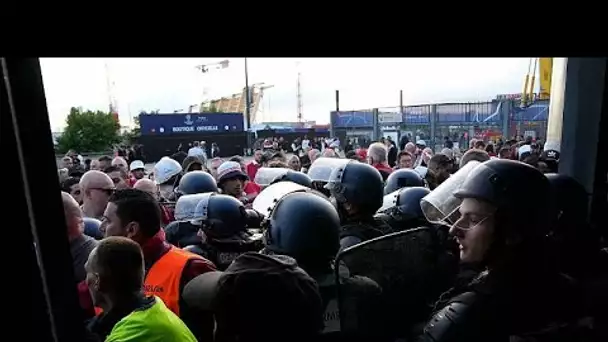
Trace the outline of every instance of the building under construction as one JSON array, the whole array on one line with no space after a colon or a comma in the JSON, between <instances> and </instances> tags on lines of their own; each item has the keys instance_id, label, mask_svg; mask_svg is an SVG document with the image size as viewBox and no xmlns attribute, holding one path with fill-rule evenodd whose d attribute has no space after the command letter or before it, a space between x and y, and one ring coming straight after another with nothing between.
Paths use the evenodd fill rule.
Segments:
<instances>
[{"instance_id":1,"label":"building under construction","mask_svg":"<svg viewBox=\"0 0 608 342\"><path fill-rule=\"evenodd\" d=\"M199 112L211 113L216 112L220 113L224 112L229 113L246 113L246 88L243 88L242 92L230 95L222 98L205 101L200 105ZM262 84L256 84L249 87L250 95L249 94L250 102L250 113L251 117L250 119L252 123L258 123L257 114L259 110L260 104L263 99L264 90L271 88L273 86L266 86Z\"/></svg>"}]
</instances>

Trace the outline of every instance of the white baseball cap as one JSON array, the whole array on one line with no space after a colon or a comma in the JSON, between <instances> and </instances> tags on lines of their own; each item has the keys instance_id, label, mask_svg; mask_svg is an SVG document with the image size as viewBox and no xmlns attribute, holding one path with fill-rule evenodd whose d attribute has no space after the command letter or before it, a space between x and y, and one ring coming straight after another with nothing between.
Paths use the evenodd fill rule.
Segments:
<instances>
[{"instance_id":1,"label":"white baseball cap","mask_svg":"<svg viewBox=\"0 0 608 342\"><path fill-rule=\"evenodd\" d=\"M130 169L131 171L139 169L145 169L145 165L144 165L143 161L139 160L134 160L130 165Z\"/></svg>"}]
</instances>

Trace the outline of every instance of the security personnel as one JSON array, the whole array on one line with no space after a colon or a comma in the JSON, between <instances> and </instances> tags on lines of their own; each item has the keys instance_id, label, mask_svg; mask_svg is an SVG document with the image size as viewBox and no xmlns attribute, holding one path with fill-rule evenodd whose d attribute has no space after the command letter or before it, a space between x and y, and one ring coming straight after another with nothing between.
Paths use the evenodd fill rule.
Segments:
<instances>
[{"instance_id":1,"label":"security personnel","mask_svg":"<svg viewBox=\"0 0 608 342\"><path fill-rule=\"evenodd\" d=\"M208 173L203 171L190 171L182 176L176 189L177 198L182 195L197 194L211 192L217 192L218 190L217 185L214 178Z\"/></svg>"},{"instance_id":2,"label":"security personnel","mask_svg":"<svg viewBox=\"0 0 608 342\"><path fill-rule=\"evenodd\" d=\"M201 240L200 236L198 236L199 227L194 225L190 222L194 217L195 208L202 198L206 196L205 194L192 194L180 196L175 205L175 218L176 220L167 225L164 230L166 239L169 243L180 248L184 248L188 246L200 244Z\"/></svg>"},{"instance_id":3,"label":"security personnel","mask_svg":"<svg viewBox=\"0 0 608 342\"><path fill-rule=\"evenodd\" d=\"M509 336L525 334L543 329L548 325L559 320L564 309L570 311L576 301L573 296L566 295L569 285L550 264L543 262L546 252L545 237L548 230L550 203L550 186L546 177L535 168L517 161L494 159L475 166L455 193L455 197L462 200L459 209L459 216L450 230L459 244L461 263L476 263L482 266L483 271L465 286L451 290L444 294L436 305L437 311L425 327L421 337L421 341L498 341L509 340Z\"/></svg>"},{"instance_id":4,"label":"security personnel","mask_svg":"<svg viewBox=\"0 0 608 342\"><path fill-rule=\"evenodd\" d=\"M111 196L107 207L104 213L104 218L101 229L105 236L124 236L136 241L142 248L145 260L146 274L144 281L144 289L147 296L155 295L161 298L167 307L181 318L193 332L195 326L201 326L200 320L195 317L189 317L181 314L182 299L180 293L187 282L199 275L216 269L212 262L194 254L182 250L167 243L164 232L160 227L160 213L158 204L151 194L135 189L125 189L114 192Z\"/></svg>"},{"instance_id":5,"label":"security personnel","mask_svg":"<svg viewBox=\"0 0 608 342\"><path fill-rule=\"evenodd\" d=\"M291 170L287 170L284 174L278 176L269 183L272 184L282 181L290 181L312 189L312 181L310 177L305 173Z\"/></svg>"},{"instance_id":6,"label":"security personnel","mask_svg":"<svg viewBox=\"0 0 608 342\"><path fill-rule=\"evenodd\" d=\"M340 220L337 211L325 197L311 190L288 193L278 200L263 224L265 245L262 254L281 254L293 257L304 270L318 283L325 307L323 336L330 340L338 340L341 336L344 340L355 341L369 337L376 332L373 325L373 317L363 317L366 313L370 314L374 312L373 306L381 292L377 284L369 278L341 276L340 283L342 296L350 302L355 301L356 312L343 313L342 317L346 318L350 323L340 321L340 315L337 298L337 288L333 262L340 245ZM350 327L350 331L342 331L340 325ZM358 319L351 319L354 315L359 314Z\"/></svg>"},{"instance_id":7,"label":"security personnel","mask_svg":"<svg viewBox=\"0 0 608 342\"><path fill-rule=\"evenodd\" d=\"M373 217L377 210L383 205L383 180L379 171L370 165L351 160L344 165L333 170L325 187L330 191L330 198L336 207L340 216L341 224L340 244L342 249L356 244L391 232L393 230L386 223Z\"/></svg>"},{"instance_id":8,"label":"security personnel","mask_svg":"<svg viewBox=\"0 0 608 342\"><path fill-rule=\"evenodd\" d=\"M385 196L393 197L394 205L375 216L382 219L390 225L394 231L399 231L429 225L422 211L420 204L421 199L430 193L429 189L422 186L414 186L401 189ZM395 171L391 176L396 173Z\"/></svg>"},{"instance_id":9,"label":"security personnel","mask_svg":"<svg viewBox=\"0 0 608 342\"><path fill-rule=\"evenodd\" d=\"M202 254L217 265L218 269L223 270L240 254L251 251L259 251L262 247L261 234L253 234L246 229L250 217L242 202L232 196L212 193L207 193L197 204L191 224L200 228L199 235L201 239L200 248L190 247L192 251Z\"/></svg>"},{"instance_id":10,"label":"security personnel","mask_svg":"<svg viewBox=\"0 0 608 342\"><path fill-rule=\"evenodd\" d=\"M419 173L411 169L397 169L390 174L387 179L385 183L384 192L385 195L389 194L399 189L406 187L424 187L425 185L423 178L421 177Z\"/></svg>"}]
</instances>

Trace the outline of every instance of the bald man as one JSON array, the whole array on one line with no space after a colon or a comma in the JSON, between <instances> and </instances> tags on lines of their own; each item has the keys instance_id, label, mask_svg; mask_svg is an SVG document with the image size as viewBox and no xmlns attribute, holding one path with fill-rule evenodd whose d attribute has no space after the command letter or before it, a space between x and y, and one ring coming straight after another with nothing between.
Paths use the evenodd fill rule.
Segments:
<instances>
[{"instance_id":1,"label":"bald man","mask_svg":"<svg viewBox=\"0 0 608 342\"><path fill-rule=\"evenodd\" d=\"M149 179L145 178L137 180L133 187L135 189L141 190L150 194L158 201L159 199L159 188L157 184L153 181Z\"/></svg>"},{"instance_id":2,"label":"bald man","mask_svg":"<svg viewBox=\"0 0 608 342\"><path fill-rule=\"evenodd\" d=\"M83 281L86 277L86 272L84 266L92 250L96 247L98 242L94 239L84 234L84 230L83 213L74 198L69 194L62 191L61 193L64 210L64 214L67 227L67 233L70 246L70 250L73 261L73 267L75 279L77 283Z\"/></svg>"},{"instance_id":3,"label":"bald man","mask_svg":"<svg viewBox=\"0 0 608 342\"><path fill-rule=\"evenodd\" d=\"M111 166L115 166L127 173L128 173L128 165L125 159L124 158L119 156L114 158L111 163Z\"/></svg>"},{"instance_id":4,"label":"bald man","mask_svg":"<svg viewBox=\"0 0 608 342\"><path fill-rule=\"evenodd\" d=\"M161 200L160 193L160 189L158 185L153 181L149 179L146 178L138 180L134 185L133 188L146 192L150 194L159 202L159 206L161 211L161 223L163 228L171 222L174 221L174 215L173 210L162 204L164 200Z\"/></svg>"},{"instance_id":5,"label":"bald man","mask_svg":"<svg viewBox=\"0 0 608 342\"><path fill-rule=\"evenodd\" d=\"M81 208L85 216L100 219L103 217L103 213L107 205L110 195L114 192L115 188L113 181L108 175L100 171L94 170L90 170L85 173L80 180L80 185L83 204Z\"/></svg>"}]
</instances>

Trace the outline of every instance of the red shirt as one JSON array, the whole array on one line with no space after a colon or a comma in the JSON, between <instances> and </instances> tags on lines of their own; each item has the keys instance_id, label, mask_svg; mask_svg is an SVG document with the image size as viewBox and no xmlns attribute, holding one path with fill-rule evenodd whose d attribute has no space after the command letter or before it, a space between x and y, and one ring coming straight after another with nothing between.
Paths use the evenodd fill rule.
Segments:
<instances>
[{"instance_id":1,"label":"red shirt","mask_svg":"<svg viewBox=\"0 0 608 342\"><path fill-rule=\"evenodd\" d=\"M165 237L164 230L161 229L156 235L149 239L141 245L144 256L146 271L170 249L171 245L165 241ZM180 290L192 279L201 274L212 271L216 271L216 266L209 260L196 258L189 261L183 270L180 282ZM95 316L94 306L87 286L86 279L78 284L78 291L80 304L90 318Z\"/></svg>"},{"instance_id":2,"label":"red shirt","mask_svg":"<svg viewBox=\"0 0 608 342\"><path fill-rule=\"evenodd\" d=\"M260 167L261 169L261 164L258 163L254 161L253 161L246 165L246 171L249 178L252 183L255 179L255 177Z\"/></svg>"},{"instance_id":3,"label":"red shirt","mask_svg":"<svg viewBox=\"0 0 608 342\"><path fill-rule=\"evenodd\" d=\"M244 187L243 191L247 194L245 195L250 195L257 194L261 192L261 187L256 183L252 181L247 181L245 186Z\"/></svg>"},{"instance_id":4,"label":"red shirt","mask_svg":"<svg viewBox=\"0 0 608 342\"><path fill-rule=\"evenodd\" d=\"M393 170L388 165L382 164L374 164L373 167L380 171L383 171L388 173L389 175Z\"/></svg>"}]
</instances>

